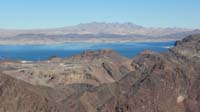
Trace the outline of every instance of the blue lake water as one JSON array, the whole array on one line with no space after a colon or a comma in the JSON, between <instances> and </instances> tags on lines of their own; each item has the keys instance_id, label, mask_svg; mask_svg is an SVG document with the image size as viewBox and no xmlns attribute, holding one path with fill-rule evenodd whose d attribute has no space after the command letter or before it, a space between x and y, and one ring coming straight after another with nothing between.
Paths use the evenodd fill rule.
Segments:
<instances>
[{"instance_id":1,"label":"blue lake water","mask_svg":"<svg viewBox=\"0 0 200 112\"><path fill-rule=\"evenodd\" d=\"M45 60L52 56L65 57L66 57L78 54L86 50L90 50L107 49L111 49L115 51L124 56L128 57L132 57L138 53L146 49L151 50L158 52L162 52L167 50L169 47L173 46L175 42L173 41L169 41L171 42L146 42L136 43L132 42L126 43L70 43L51 45L0 45L0 59L22 60L32 61Z\"/></svg>"}]
</instances>

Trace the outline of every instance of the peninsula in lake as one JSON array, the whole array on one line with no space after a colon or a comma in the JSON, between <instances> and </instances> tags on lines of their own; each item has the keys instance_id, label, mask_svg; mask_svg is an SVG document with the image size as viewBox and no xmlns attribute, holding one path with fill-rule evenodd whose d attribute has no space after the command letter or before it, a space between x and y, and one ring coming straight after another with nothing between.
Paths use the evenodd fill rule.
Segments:
<instances>
[{"instance_id":1,"label":"peninsula in lake","mask_svg":"<svg viewBox=\"0 0 200 112\"><path fill-rule=\"evenodd\" d=\"M170 41L174 41L182 39L182 38L192 34L199 34L200 30L196 29L176 28L149 28L138 25L131 23L107 23L93 22L91 23L79 24L79 25L50 29L44 29L20 30L0 29L0 45L21 44L54 44L72 42L76 42L97 43L106 43L127 42L151 42Z\"/></svg>"}]
</instances>

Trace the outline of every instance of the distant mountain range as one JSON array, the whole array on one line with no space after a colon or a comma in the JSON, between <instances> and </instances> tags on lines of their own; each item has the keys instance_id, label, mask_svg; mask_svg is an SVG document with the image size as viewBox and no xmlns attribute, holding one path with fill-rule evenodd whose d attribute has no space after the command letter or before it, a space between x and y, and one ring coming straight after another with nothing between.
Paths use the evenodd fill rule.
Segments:
<instances>
[{"instance_id":1,"label":"distant mountain range","mask_svg":"<svg viewBox=\"0 0 200 112\"><path fill-rule=\"evenodd\" d=\"M158 40L163 39L172 39L176 40L181 39L186 36L193 34L200 34L200 30L196 29L176 28L149 28L138 25L131 23L105 23L94 22L90 23L80 24L79 25L50 29L43 29L21 30L0 29L0 44L4 42L7 43L10 41L17 39L21 40L22 43L27 43L27 41L32 41L29 43L34 43L35 39L43 44L42 40L46 42L51 41L50 43L54 43L54 41L58 40L62 42L67 42L76 41L78 40L80 42L84 40L85 41L94 42L92 41L98 42L101 38L100 42L109 40L110 41L118 39L117 41L122 41L123 38L129 39L125 41L134 41L138 39L142 41L144 38L153 39L157 38Z\"/></svg>"}]
</instances>

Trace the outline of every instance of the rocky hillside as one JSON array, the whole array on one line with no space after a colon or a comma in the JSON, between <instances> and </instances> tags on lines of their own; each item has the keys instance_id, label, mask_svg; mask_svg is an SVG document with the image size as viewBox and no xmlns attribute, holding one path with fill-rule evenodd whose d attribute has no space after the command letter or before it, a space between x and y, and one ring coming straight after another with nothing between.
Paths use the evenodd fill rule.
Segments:
<instances>
[{"instance_id":1,"label":"rocky hillside","mask_svg":"<svg viewBox=\"0 0 200 112\"><path fill-rule=\"evenodd\" d=\"M0 76L0 110L3 112L33 112L37 111L44 112L199 112L200 110L200 64L200 35L192 35L185 38L181 41L177 41L174 47L168 51L163 53L158 53L146 50L140 53L131 59L124 58L111 50L87 51L79 55L64 59L58 58L52 58L46 61L38 62L20 62L4 61L0 63L0 69L2 73Z\"/></svg>"}]
</instances>

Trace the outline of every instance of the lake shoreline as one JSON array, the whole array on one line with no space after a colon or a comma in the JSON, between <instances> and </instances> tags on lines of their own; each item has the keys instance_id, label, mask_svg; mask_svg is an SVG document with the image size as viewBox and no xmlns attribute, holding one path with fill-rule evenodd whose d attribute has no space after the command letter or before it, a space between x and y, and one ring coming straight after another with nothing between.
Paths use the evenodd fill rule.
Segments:
<instances>
[{"instance_id":1,"label":"lake shoreline","mask_svg":"<svg viewBox=\"0 0 200 112\"><path fill-rule=\"evenodd\" d=\"M177 41L180 39L144 39L132 40L120 39L122 40L115 39L103 40L99 39L95 40L91 39L92 40L70 40L64 41L66 40L60 41L44 40L40 41L34 40L36 41L24 40L19 40L13 41L15 40L8 41L4 40L0 40L0 45L55 45L59 44L74 43L83 43L94 44L92 43L97 44L105 44L122 43L141 43L158 42L166 42Z\"/></svg>"}]
</instances>

